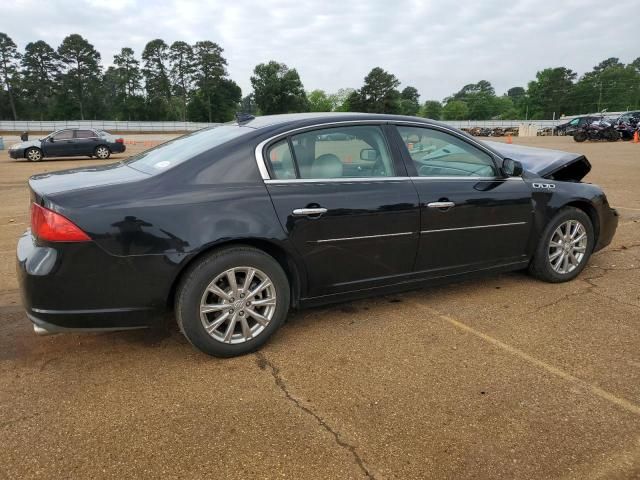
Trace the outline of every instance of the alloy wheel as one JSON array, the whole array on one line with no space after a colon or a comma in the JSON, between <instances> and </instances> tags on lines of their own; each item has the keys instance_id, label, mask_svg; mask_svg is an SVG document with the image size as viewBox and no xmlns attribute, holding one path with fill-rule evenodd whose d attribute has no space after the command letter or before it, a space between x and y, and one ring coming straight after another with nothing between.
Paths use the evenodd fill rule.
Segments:
<instances>
[{"instance_id":1,"label":"alloy wheel","mask_svg":"<svg viewBox=\"0 0 640 480\"><path fill-rule=\"evenodd\" d=\"M273 318L276 307L276 291L272 281L263 271L252 267L242 266L229 269L216 277L206 288L202 296L200 304L200 316L202 324L208 334L217 341L229 344L237 344L246 342L260 335Z\"/></svg>"},{"instance_id":2,"label":"alloy wheel","mask_svg":"<svg viewBox=\"0 0 640 480\"><path fill-rule=\"evenodd\" d=\"M101 159L105 159L108 158L109 154L109 152L107 148L105 147L98 147L96 150L96 156Z\"/></svg>"},{"instance_id":3,"label":"alloy wheel","mask_svg":"<svg viewBox=\"0 0 640 480\"><path fill-rule=\"evenodd\" d=\"M567 220L558 226L551 237L548 250L548 259L553 270L560 274L567 274L575 270L581 263L585 256L588 240L587 232L583 224L576 220Z\"/></svg>"},{"instance_id":4,"label":"alloy wheel","mask_svg":"<svg viewBox=\"0 0 640 480\"><path fill-rule=\"evenodd\" d=\"M28 160L33 161L40 161L42 157L42 156L41 152L37 149L33 148L34 149L30 149L27 153L27 156Z\"/></svg>"}]
</instances>

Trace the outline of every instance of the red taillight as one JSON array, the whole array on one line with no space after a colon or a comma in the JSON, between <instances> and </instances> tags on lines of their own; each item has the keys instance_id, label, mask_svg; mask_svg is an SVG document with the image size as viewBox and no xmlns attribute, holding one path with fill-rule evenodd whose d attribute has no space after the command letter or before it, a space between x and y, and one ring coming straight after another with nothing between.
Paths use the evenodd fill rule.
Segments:
<instances>
[{"instance_id":1,"label":"red taillight","mask_svg":"<svg viewBox=\"0 0 640 480\"><path fill-rule=\"evenodd\" d=\"M124 143L124 139L123 138L119 138L115 140L116 143L120 143L120 144Z\"/></svg>"},{"instance_id":2,"label":"red taillight","mask_svg":"<svg viewBox=\"0 0 640 480\"><path fill-rule=\"evenodd\" d=\"M31 210L31 226L33 234L40 239L51 242L82 242L91 240L89 236L65 217L51 210L45 208L33 203Z\"/></svg>"}]
</instances>

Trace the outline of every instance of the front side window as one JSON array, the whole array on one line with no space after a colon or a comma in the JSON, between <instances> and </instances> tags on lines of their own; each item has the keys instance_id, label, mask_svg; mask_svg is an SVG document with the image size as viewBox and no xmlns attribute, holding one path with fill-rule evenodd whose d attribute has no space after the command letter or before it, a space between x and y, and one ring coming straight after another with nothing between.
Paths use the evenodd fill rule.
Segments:
<instances>
[{"instance_id":1,"label":"front side window","mask_svg":"<svg viewBox=\"0 0 640 480\"><path fill-rule=\"evenodd\" d=\"M480 177L492 177L497 175L496 167L490 155L453 135L433 129L419 127L397 126L398 131L419 176L443 176Z\"/></svg>"},{"instance_id":2,"label":"front side window","mask_svg":"<svg viewBox=\"0 0 640 480\"><path fill-rule=\"evenodd\" d=\"M73 130L64 130L54 134L52 138L56 141L64 140L68 140L73 138Z\"/></svg>"}]
</instances>

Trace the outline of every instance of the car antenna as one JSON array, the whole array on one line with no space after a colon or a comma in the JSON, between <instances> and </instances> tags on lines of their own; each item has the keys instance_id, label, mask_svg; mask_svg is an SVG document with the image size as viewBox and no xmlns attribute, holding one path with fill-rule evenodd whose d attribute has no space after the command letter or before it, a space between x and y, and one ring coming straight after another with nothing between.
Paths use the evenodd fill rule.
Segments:
<instances>
[{"instance_id":1,"label":"car antenna","mask_svg":"<svg viewBox=\"0 0 640 480\"><path fill-rule=\"evenodd\" d=\"M248 113L238 112L236 112L236 119L238 124L248 122L256 118L255 117L255 116Z\"/></svg>"}]
</instances>

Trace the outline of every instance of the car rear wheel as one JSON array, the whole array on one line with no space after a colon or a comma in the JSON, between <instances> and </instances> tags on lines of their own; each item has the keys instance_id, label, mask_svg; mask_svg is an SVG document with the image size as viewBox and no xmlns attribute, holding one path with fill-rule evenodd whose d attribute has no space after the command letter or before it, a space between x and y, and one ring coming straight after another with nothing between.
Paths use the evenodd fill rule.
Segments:
<instances>
[{"instance_id":1,"label":"car rear wheel","mask_svg":"<svg viewBox=\"0 0 640 480\"><path fill-rule=\"evenodd\" d=\"M104 160L109 158L111 153L108 147L102 145L97 147L96 147L94 151L95 156L99 159Z\"/></svg>"},{"instance_id":2,"label":"car rear wheel","mask_svg":"<svg viewBox=\"0 0 640 480\"><path fill-rule=\"evenodd\" d=\"M290 298L289 282L286 275L276 260L261 250L243 246L223 249L204 258L191 268L178 288L175 311L178 324L182 332L195 347L210 355L222 357L232 357L252 352L264 344L285 320L289 308Z\"/></svg>"},{"instance_id":3,"label":"car rear wheel","mask_svg":"<svg viewBox=\"0 0 640 480\"><path fill-rule=\"evenodd\" d=\"M42 155L42 151L38 148L33 147L28 149L25 153L25 157L30 161L35 162L41 161L43 157Z\"/></svg>"},{"instance_id":4,"label":"car rear wheel","mask_svg":"<svg viewBox=\"0 0 640 480\"><path fill-rule=\"evenodd\" d=\"M585 267L594 248L595 238L593 225L588 215L583 211L573 207L568 207L563 209L549 222L542 235L534 256L528 269L532 275L542 280L553 283L565 282L574 279Z\"/></svg>"}]
</instances>

